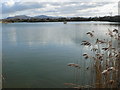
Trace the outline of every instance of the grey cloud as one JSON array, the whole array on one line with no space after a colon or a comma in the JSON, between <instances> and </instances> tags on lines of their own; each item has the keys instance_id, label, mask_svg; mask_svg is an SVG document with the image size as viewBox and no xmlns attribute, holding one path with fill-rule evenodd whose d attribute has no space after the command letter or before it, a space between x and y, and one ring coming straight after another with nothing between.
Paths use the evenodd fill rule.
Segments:
<instances>
[{"instance_id":1,"label":"grey cloud","mask_svg":"<svg viewBox=\"0 0 120 90\"><path fill-rule=\"evenodd\" d=\"M109 2L100 2L94 3L96 2L91 3L77 2L65 2L67 3L62 3L61 5L62 7L57 9L58 11L64 14L68 14L77 12L79 10L84 10L98 7L103 6L107 4L109 4ZM72 5L73 4L75 5Z\"/></svg>"},{"instance_id":2,"label":"grey cloud","mask_svg":"<svg viewBox=\"0 0 120 90\"><path fill-rule=\"evenodd\" d=\"M23 3L19 2L14 2L16 3L12 6L7 6L4 2L2 5L2 13L5 14L15 13L21 11L30 11L35 13L36 14L48 13L55 14L59 12L59 14L71 14L75 13L79 10L83 10L90 9L102 6L109 4L111 3L109 2L62 2L64 3L56 2L43 2L45 3L41 2L43 3L38 2L40 3L30 2L21 2ZM48 4L52 6L58 6L60 7L55 7L54 10L48 10L46 9L50 7L45 6ZM47 10L43 11L39 11L35 9L40 9L43 8ZM83 15L82 12L81 15Z\"/></svg>"},{"instance_id":3,"label":"grey cloud","mask_svg":"<svg viewBox=\"0 0 120 90\"><path fill-rule=\"evenodd\" d=\"M18 11L22 11L26 10L31 9L41 8L44 7L44 4L40 3L36 3L26 2L22 3L18 2L14 2L16 3L12 6L7 6L6 3L3 3L2 6L2 13L4 14L9 13L13 13Z\"/></svg>"}]
</instances>

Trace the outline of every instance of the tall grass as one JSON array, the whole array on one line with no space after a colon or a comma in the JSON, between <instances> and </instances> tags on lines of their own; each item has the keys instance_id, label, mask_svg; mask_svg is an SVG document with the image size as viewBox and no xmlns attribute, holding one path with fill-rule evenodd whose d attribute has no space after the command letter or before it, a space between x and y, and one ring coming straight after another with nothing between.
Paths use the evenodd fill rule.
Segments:
<instances>
[{"instance_id":1,"label":"tall grass","mask_svg":"<svg viewBox=\"0 0 120 90\"><path fill-rule=\"evenodd\" d=\"M87 35L91 38L92 42L86 40L82 41L81 45L89 47L90 51L93 54L91 55L87 53L83 53L83 55L82 56L86 59L91 59L89 67L85 68L91 72L90 76L92 79L92 80L89 84L85 85L81 85L76 83L65 83L65 85L68 85L74 88L91 88L115 88L119 87L120 83L119 79L120 75L120 52L118 48L119 44L117 43L120 41L120 37L117 29L111 30L108 29L108 32L106 34L108 38L103 39L97 38L94 31L87 32L86 35ZM77 69L81 69L82 68L80 64L70 63L67 65ZM85 72L86 75L89 72ZM86 76L85 78L87 78Z\"/></svg>"}]
</instances>

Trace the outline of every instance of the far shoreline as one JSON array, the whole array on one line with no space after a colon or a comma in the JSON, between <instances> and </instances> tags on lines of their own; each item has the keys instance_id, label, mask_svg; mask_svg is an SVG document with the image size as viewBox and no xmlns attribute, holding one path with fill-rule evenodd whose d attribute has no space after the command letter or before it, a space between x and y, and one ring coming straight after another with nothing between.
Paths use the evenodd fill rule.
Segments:
<instances>
[{"instance_id":1,"label":"far shoreline","mask_svg":"<svg viewBox=\"0 0 120 90\"><path fill-rule=\"evenodd\" d=\"M67 23L72 22L88 22L92 23L93 22L98 23L102 23L100 24L106 23L114 25L120 25L120 22L116 22L104 21L66 21ZM64 25L64 21L45 21L47 22L43 21L44 22L40 21L42 22L0 22L0 23L4 24L17 23L45 23L49 22L47 23L54 22L63 22Z\"/></svg>"},{"instance_id":2,"label":"far shoreline","mask_svg":"<svg viewBox=\"0 0 120 90\"><path fill-rule=\"evenodd\" d=\"M118 22L119 24L120 20L120 16L118 15L114 16L110 16L96 17L87 17L89 18L83 17L68 17L70 18L66 17L62 17L54 18L49 17L45 18L32 17L24 16L25 17L19 16L15 16L10 18L2 19L1 18L0 22L5 23L9 23L24 22L32 23L35 22L33 23L40 22L84 22L93 21L108 22Z\"/></svg>"}]
</instances>

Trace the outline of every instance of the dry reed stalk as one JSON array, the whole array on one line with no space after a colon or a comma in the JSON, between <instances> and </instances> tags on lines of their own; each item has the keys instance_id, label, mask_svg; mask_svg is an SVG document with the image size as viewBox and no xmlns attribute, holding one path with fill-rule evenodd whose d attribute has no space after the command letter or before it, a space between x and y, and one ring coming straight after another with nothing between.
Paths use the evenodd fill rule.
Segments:
<instances>
[{"instance_id":1,"label":"dry reed stalk","mask_svg":"<svg viewBox=\"0 0 120 90\"><path fill-rule=\"evenodd\" d=\"M89 74L94 76L97 77L92 79L96 79L88 85L90 85L90 86L98 88L115 88L119 86L120 86L120 81L118 83L118 80L120 80L120 55L120 51L117 50L118 47L114 47L113 43L116 41L116 42L120 41L120 36L118 34L118 30L116 29L112 30L114 31L108 30L108 34L106 34L110 37L106 40L107 39L102 40L102 39L95 38L94 32L89 32L85 34L89 35L95 42L96 43L92 43L88 41L82 41L82 44L81 45L93 48L90 50L93 52L93 56L90 55L86 53L83 54L83 57L86 59L90 59L94 61L90 61L90 65L89 68L87 66L87 70L89 70L91 71L89 72L95 71L95 73ZM81 66L77 63L78 64L68 64L68 66L71 66L76 68L77 69L81 68L79 67ZM78 86L75 88L79 87L78 88L84 87L78 84ZM86 63L83 64L85 64L84 68L86 67ZM117 45L120 46L120 43ZM93 69L94 70L91 70L89 69ZM95 83L94 84L94 85L91 84ZM88 73L87 71L86 74ZM86 62L85 60L84 62ZM98 47L95 47L96 46ZM95 64L92 64L93 63Z\"/></svg>"}]
</instances>

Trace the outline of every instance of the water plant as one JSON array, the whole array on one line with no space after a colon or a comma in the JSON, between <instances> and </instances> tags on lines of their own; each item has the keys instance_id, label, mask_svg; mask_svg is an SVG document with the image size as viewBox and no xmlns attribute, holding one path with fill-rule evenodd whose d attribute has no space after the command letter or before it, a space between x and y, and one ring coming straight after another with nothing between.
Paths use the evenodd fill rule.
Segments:
<instances>
[{"instance_id":1,"label":"water plant","mask_svg":"<svg viewBox=\"0 0 120 90\"><path fill-rule=\"evenodd\" d=\"M93 73L92 74L91 77L94 79L88 84L90 85L82 85L75 83L68 83L64 85L68 85L74 88L115 88L120 87L120 56L120 52L119 48L120 44L119 43L120 39L120 35L117 29L111 30L108 29L108 33L107 31L106 36L108 37L104 38L99 38L96 36L94 31L90 31L86 33L91 39L91 41L87 41L87 40L82 41L81 45L85 47L89 48L89 49L92 54L91 56L89 53L83 53L82 57L83 56L85 60L89 59L91 60L91 64L88 66L87 66L86 70L88 70ZM81 65L73 63L69 63L68 66L70 66L74 68L78 69L82 68Z\"/></svg>"}]
</instances>

